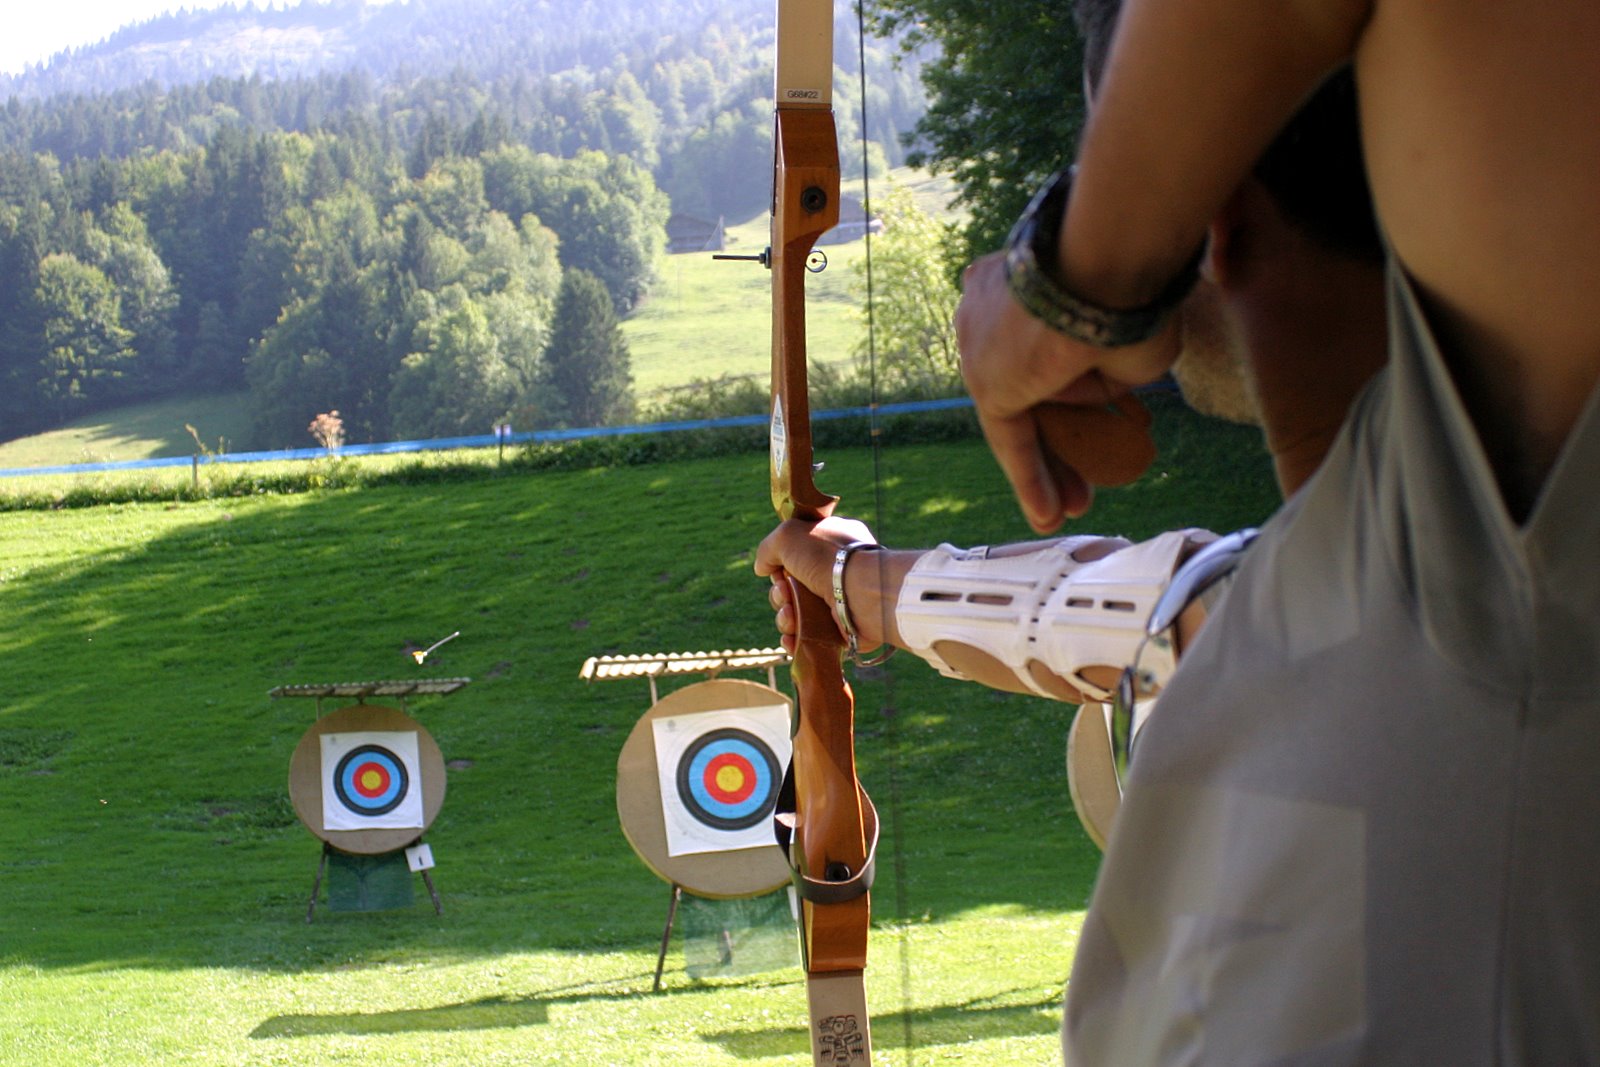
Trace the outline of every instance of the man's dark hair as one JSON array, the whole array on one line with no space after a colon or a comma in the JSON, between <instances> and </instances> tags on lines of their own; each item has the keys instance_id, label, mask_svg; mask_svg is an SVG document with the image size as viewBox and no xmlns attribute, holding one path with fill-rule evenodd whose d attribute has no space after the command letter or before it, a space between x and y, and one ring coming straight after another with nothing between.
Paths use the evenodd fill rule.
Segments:
<instances>
[{"instance_id":1,"label":"man's dark hair","mask_svg":"<svg viewBox=\"0 0 1600 1067\"><path fill-rule=\"evenodd\" d=\"M1384 255L1364 166L1355 81L1347 65L1330 75L1276 136L1252 171L1272 196L1286 217L1334 252L1369 260L1380 260ZM1084 43L1084 69L1091 84L1098 84L1109 56L1122 0L1074 0L1074 15Z\"/></svg>"}]
</instances>

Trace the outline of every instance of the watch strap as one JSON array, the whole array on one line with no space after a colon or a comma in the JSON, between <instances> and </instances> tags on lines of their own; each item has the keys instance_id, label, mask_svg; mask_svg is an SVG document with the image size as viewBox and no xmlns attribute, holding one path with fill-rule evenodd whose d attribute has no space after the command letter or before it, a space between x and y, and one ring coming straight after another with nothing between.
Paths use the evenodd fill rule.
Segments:
<instances>
[{"instance_id":1,"label":"watch strap","mask_svg":"<svg viewBox=\"0 0 1600 1067\"><path fill-rule=\"evenodd\" d=\"M1120 347L1147 340L1160 332L1170 314L1190 292L1197 280L1202 248L1164 291L1148 304L1134 309L1114 309L1101 306L1069 292L1056 280L1056 242L1065 214L1076 169L1069 167L1056 173L1039 189L1012 230L1005 247L1005 270L1009 292L1029 314L1054 331L1100 348Z\"/></svg>"}]
</instances>

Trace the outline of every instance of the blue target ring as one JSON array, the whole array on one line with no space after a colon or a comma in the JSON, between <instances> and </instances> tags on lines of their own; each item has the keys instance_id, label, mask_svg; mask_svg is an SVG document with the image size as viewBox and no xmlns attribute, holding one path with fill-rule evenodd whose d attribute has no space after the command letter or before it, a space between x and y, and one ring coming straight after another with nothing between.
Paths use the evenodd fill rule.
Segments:
<instances>
[{"instance_id":1,"label":"blue target ring","mask_svg":"<svg viewBox=\"0 0 1600 1067\"><path fill-rule=\"evenodd\" d=\"M706 733L691 743L679 760L676 777L679 797L692 817L717 830L743 830L768 820L775 805L780 775L776 757L765 741L747 731L735 728L723 728Z\"/></svg>"},{"instance_id":2,"label":"blue target ring","mask_svg":"<svg viewBox=\"0 0 1600 1067\"><path fill-rule=\"evenodd\" d=\"M333 773L333 787L338 800L350 811L363 816L378 816L391 812L403 802L409 790L409 777L403 761L386 747L369 743L353 749L339 760Z\"/></svg>"}]
</instances>

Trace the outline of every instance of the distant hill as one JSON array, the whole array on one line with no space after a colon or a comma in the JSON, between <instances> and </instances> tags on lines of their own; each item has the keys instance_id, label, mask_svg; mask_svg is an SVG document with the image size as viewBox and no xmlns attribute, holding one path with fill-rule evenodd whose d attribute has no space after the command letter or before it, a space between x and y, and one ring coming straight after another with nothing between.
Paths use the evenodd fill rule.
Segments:
<instances>
[{"instance_id":1,"label":"distant hill","mask_svg":"<svg viewBox=\"0 0 1600 1067\"><path fill-rule=\"evenodd\" d=\"M17 75L0 75L0 96L37 99L62 93L103 93L152 81L167 87L220 77L292 78L358 67L382 79L399 73L440 74L464 66L485 77L518 71L536 77L585 67L602 69L635 47L653 47L663 38L694 31L712 20L732 28L772 19L771 0L448 0L394 0L385 4L358 0L306 1L287 8L259 8L253 3L169 14L125 27L98 43L66 51Z\"/></svg>"},{"instance_id":2,"label":"distant hill","mask_svg":"<svg viewBox=\"0 0 1600 1067\"><path fill-rule=\"evenodd\" d=\"M169 14L122 28L103 41L58 54L18 75L0 74L0 154L51 155L61 162L135 156L208 144L220 130L348 133L364 125L405 151L437 134L430 121L461 130L480 120L473 143L506 138L565 157L587 149L629 157L652 170L682 209L707 211L723 194L714 188L691 203L671 171L689 167L702 185L714 174L740 174L766 147L775 27L772 0L305 0L289 8L259 8L253 3ZM865 45L866 82L871 92L870 137L887 167L904 164L909 147L903 139L927 110L920 74L927 49L906 53L898 41L869 38ZM840 137L854 142L861 113L854 14L846 0L835 0Z\"/></svg>"}]
</instances>

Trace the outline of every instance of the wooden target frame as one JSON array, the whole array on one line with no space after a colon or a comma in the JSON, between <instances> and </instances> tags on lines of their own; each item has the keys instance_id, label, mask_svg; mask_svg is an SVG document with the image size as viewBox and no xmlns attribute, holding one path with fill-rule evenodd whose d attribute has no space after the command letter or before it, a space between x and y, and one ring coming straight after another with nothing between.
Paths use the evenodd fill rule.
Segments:
<instances>
[{"instance_id":1,"label":"wooden target frame","mask_svg":"<svg viewBox=\"0 0 1600 1067\"><path fill-rule=\"evenodd\" d=\"M1116 778L1105 714L1105 706L1098 702L1089 701L1080 705L1069 730L1066 753L1066 766L1072 805L1089 838L1104 852L1121 800L1121 792Z\"/></svg>"},{"instance_id":2,"label":"wooden target frame","mask_svg":"<svg viewBox=\"0 0 1600 1067\"><path fill-rule=\"evenodd\" d=\"M715 900L759 896L790 884L790 868L775 840L771 845L727 851L669 856L664 810L661 797L653 723L662 718L721 710L775 706L780 703L792 709L792 700L774 688L740 679L716 679L690 684L660 699L637 721L618 756L617 805L622 832L642 862L660 878L695 895Z\"/></svg>"},{"instance_id":3,"label":"wooden target frame","mask_svg":"<svg viewBox=\"0 0 1600 1067\"><path fill-rule=\"evenodd\" d=\"M396 851L419 841L441 809L446 789L446 770L440 747L422 725L398 709L358 703L331 712L317 720L302 737L290 759L289 794L298 817L313 835L339 851L361 855L375 855ZM415 731L417 737L419 773L423 812L422 827L330 830L324 828L324 799L321 737L327 733Z\"/></svg>"}]
</instances>

